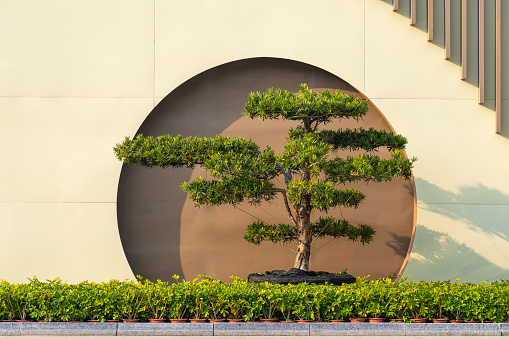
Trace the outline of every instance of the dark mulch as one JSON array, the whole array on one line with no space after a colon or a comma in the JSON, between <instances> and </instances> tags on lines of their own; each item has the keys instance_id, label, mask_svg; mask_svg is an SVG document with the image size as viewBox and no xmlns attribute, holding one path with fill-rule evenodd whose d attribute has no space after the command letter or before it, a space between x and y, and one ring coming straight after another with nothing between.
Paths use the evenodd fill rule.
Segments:
<instances>
[{"instance_id":1,"label":"dark mulch","mask_svg":"<svg viewBox=\"0 0 509 339\"><path fill-rule=\"evenodd\" d=\"M306 271L295 268L293 268L287 271L281 270L266 271L265 274L253 273L248 276L248 282L256 282L260 283L264 282L286 284L296 284L304 282L315 284L321 284L328 283L334 285L341 285L344 283L356 283L356 278L349 274L340 274L321 271L313 272L315 271Z\"/></svg>"}]
</instances>

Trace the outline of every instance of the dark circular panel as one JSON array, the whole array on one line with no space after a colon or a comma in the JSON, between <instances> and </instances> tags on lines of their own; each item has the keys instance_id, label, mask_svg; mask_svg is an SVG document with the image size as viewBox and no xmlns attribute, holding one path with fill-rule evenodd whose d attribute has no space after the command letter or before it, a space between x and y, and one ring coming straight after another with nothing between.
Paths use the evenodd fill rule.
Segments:
<instances>
[{"instance_id":1,"label":"dark circular panel","mask_svg":"<svg viewBox=\"0 0 509 339\"><path fill-rule=\"evenodd\" d=\"M294 243L285 247L270 244L252 245L243 240L244 227L253 221L253 216L268 222L287 220L278 202L255 208L245 205L234 208L230 206L196 208L178 186L196 175L207 175L200 169L151 169L123 166L119 182L117 201L117 211L119 230L124 251L134 274L153 280L159 279L169 281L174 273L189 280L203 274L226 280L232 275L244 277L249 273L275 269L288 269L292 266ZM262 146L270 144L275 148L283 148L287 127L293 123L279 121L258 121L245 118L240 114L250 91L263 91L270 87L281 88L296 92L300 83L307 83L310 88L332 88L364 97L357 90L338 77L314 66L289 60L270 58L255 58L228 63L206 71L192 78L173 91L156 106L143 123L137 133L156 136L163 134L209 137L219 134L252 138ZM358 276L370 275L375 278L392 275L399 272L405 263L414 231L415 198L413 182L398 180L387 183L356 184L368 196L362 206L357 210L345 209L328 212L340 214L354 222L371 224L377 232L372 243L365 246L342 239L331 241L327 239L315 241L312 248L311 270L339 271L347 268L349 273ZM370 109L363 122L346 121L335 124L332 128L361 126L389 130L393 130L378 109L370 102ZM388 151L380 151L380 157L389 156Z\"/></svg>"}]
</instances>

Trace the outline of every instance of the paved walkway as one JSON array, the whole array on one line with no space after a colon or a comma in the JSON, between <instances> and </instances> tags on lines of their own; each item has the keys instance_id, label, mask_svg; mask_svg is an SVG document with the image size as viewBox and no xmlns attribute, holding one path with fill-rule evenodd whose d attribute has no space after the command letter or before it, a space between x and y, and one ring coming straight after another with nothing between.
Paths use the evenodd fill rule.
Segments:
<instances>
[{"instance_id":1,"label":"paved walkway","mask_svg":"<svg viewBox=\"0 0 509 339\"><path fill-rule=\"evenodd\" d=\"M169 323L157 324L143 323L29 323L4 322L0 324L0 336L61 336L86 336L103 337L136 336L152 337L167 336L213 336L217 337L236 336L243 336L260 338L279 336L287 338L301 336L313 337L332 336L336 337L357 336L385 337L418 336L504 336L509 335L509 323L443 324L428 323L424 324L404 323L251 323L206 323L202 324L188 323L183 324Z\"/></svg>"}]
</instances>

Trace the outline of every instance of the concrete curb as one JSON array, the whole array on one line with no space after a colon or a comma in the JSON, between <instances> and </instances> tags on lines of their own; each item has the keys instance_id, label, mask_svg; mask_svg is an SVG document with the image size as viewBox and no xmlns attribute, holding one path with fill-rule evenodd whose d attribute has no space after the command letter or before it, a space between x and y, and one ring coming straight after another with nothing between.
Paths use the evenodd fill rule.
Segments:
<instances>
[{"instance_id":1,"label":"concrete curb","mask_svg":"<svg viewBox=\"0 0 509 339\"><path fill-rule=\"evenodd\" d=\"M466 324L439 324L428 323L424 324L406 324L411 326L408 326L405 331L405 335L422 336L432 335L437 336L501 336L502 334L501 324L468 323ZM416 325L422 325L420 326L414 326Z\"/></svg>"},{"instance_id":2,"label":"concrete curb","mask_svg":"<svg viewBox=\"0 0 509 339\"><path fill-rule=\"evenodd\" d=\"M118 323L117 336L214 336L214 324L210 323L152 323Z\"/></svg>"},{"instance_id":3,"label":"concrete curb","mask_svg":"<svg viewBox=\"0 0 509 339\"><path fill-rule=\"evenodd\" d=\"M217 336L309 336L310 323L234 323L220 322L218 323L214 323L214 335Z\"/></svg>"},{"instance_id":4,"label":"concrete curb","mask_svg":"<svg viewBox=\"0 0 509 339\"><path fill-rule=\"evenodd\" d=\"M15 329L11 335L30 336L52 336L56 335L61 336L117 336L117 324L111 323L88 323L84 322L76 323L61 323L57 322L39 323L34 322L32 323L29 322L25 323L12 323Z\"/></svg>"},{"instance_id":5,"label":"concrete curb","mask_svg":"<svg viewBox=\"0 0 509 339\"><path fill-rule=\"evenodd\" d=\"M485 323L439 324L427 323L423 324L407 323L220 323L164 323L160 324L142 323L72 323L0 322L0 336L148 336L286 336L509 336L509 323L499 323L491 324Z\"/></svg>"},{"instance_id":6,"label":"concrete curb","mask_svg":"<svg viewBox=\"0 0 509 339\"><path fill-rule=\"evenodd\" d=\"M405 325L409 325L402 323L310 323L310 335L313 336L398 336L405 335Z\"/></svg>"},{"instance_id":7,"label":"concrete curb","mask_svg":"<svg viewBox=\"0 0 509 339\"><path fill-rule=\"evenodd\" d=\"M19 326L17 326L17 323L4 322L0 322L0 336L5 336L20 335Z\"/></svg>"}]
</instances>

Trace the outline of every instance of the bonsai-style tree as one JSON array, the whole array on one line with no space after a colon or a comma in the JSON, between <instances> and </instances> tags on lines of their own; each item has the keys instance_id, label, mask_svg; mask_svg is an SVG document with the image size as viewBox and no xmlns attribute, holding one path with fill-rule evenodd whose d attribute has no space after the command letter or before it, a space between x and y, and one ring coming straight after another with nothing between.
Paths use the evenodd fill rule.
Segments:
<instances>
[{"instance_id":1,"label":"bonsai-style tree","mask_svg":"<svg viewBox=\"0 0 509 339\"><path fill-rule=\"evenodd\" d=\"M365 100L328 90L318 92L309 89L306 84L302 84L298 94L279 89L269 89L265 92L251 93L245 107L245 116L264 120L281 119L300 121L298 126L289 130L283 153L277 154L271 147L261 150L254 141L242 138L231 138L219 135L212 138L204 138L163 135L157 137L138 135L132 140L128 137L114 148L117 158L125 163L150 167L184 167L193 168L198 165L206 169L212 179L208 180L199 177L192 181L183 183L181 187L197 205L235 205L246 201L254 205L280 197L283 201L290 222L286 224L267 224L259 220L247 226L245 240L257 245L264 241L279 243L298 241L294 268L309 270L310 246L313 238L323 237L346 238L364 243L370 243L375 232L371 226L363 224L355 225L331 215L311 220L312 210L327 211L339 206L358 207L366 196L355 188L338 189L336 185L361 181L389 181L396 177L410 178L413 160L405 159L402 153L407 141L403 136L371 128L328 130L320 128L337 119L351 118L361 120L369 108ZM334 149L365 150L367 154L342 158L332 156ZM374 154L379 147L387 147L392 153L392 159L382 159ZM284 177L284 186L276 184L274 179L280 175Z\"/></svg>"}]
</instances>

